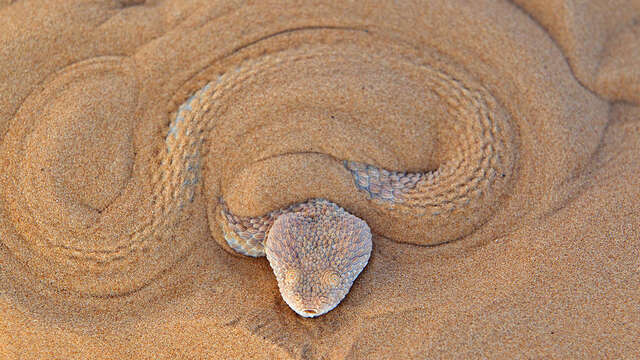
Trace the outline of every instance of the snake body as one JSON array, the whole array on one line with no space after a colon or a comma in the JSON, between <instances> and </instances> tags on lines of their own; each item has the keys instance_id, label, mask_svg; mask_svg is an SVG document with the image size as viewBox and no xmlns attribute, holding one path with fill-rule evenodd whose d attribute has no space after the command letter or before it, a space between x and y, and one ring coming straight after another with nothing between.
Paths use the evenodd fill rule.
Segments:
<instances>
[{"instance_id":1,"label":"snake body","mask_svg":"<svg viewBox=\"0 0 640 360\"><path fill-rule=\"evenodd\" d=\"M238 253L254 257L267 256L276 277L282 297L296 313L306 317L321 315L334 308L343 298L368 261L371 250L371 232L366 222L326 199L311 199L256 217L235 216L220 197L218 220L227 244ZM505 153L498 155L504 146L502 130L493 119L482 95L468 89L459 81L439 72L430 74L435 89L450 97L459 113L451 115L458 118L471 117L467 128L456 126L463 134L459 154L435 171L423 172L390 171L370 164L344 159L341 164L352 176L354 188L367 195L370 201L393 211L408 212L434 217L449 213L480 197L490 189L498 173L505 173ZM197 91L180 106L170 126L167 138L167 150L169 157L178 156L172 163L183 163L183 189L187 189L188 199L193 199L195 186L199 181L201 135L207 131L205 118L210 119L215 116L209 107L223 99L224 93L234 91L227 87L250 80L257 68L264 72L287 65L287 60L267 55L261 59L249 61L231 72L223 74ZM297 61L315 56L312 50L298 53L289 61ZM465 101L476 107L475 113L468 114L460 104ZM184 149L178 152L172 148Z\"/></svg>"}]
</instances>

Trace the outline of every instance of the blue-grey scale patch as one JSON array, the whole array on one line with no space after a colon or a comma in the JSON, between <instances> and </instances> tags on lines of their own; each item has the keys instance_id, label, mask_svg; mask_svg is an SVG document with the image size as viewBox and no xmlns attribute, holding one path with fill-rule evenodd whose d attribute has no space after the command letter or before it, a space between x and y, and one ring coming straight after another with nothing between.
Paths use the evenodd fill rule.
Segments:
<instances>
[{"instance_id":1,"label":"blue-grey scale patch","mask_svg":"<svg viewBox=\"0 0 640 360\"><path fill-rule=\"evenodd\" d=\"M353 176L355 185L358 189L367 193L371 199L392 203L404 202L404 194L415 188L418 182L423 178L424 174L420 173L413 173L389 171L364 163L344 160L343 165Z\"/></svg>"},{"instance_id":2,"label":"blue-grey scale patch","mask_svg":"<svg viewBox=\"0 0 640 360\"><path fill-rule=\"evenodd\" d=\"M255 249L247 250L243 247L236 237L233 232L224 232L224 237L228 245L235 251L239 253L247 256L256 257L260 257L264 256L264 251L260 251Z\"/></svg>"},{"instance_id":3,"label":"blue-grey scale patch","mask_svg":"<svg viewBox=\"0 0 640 360\"><path fill-rule=\"evenodd\" d=\"M387 202L396 202L397 200L393 193L394 192L383 192L382 189L383 184L380 178L380 169L374 166L362 163L345 160L342 162L346 169L350 171L354 179L355 186L359 189L366 192L370 199L375 199ZM377 189L372 189L372 184L379 184ZM358 170L360 170L365 173L361 175Z\"/></svg>"},{"instance_id":4,"label":"blue-grey scale patch","mask_svg":"<svg viewBox=\"0 0 640 360\"><path fill-rule=\"evenodd\" d=\"M201 96L203 92L207 91L211 87L211 83L209 83L188 98L183 104L179 106L175 119L170 124L165 141L168 153L172 152L171 145L168 141L170 137L177 138L180 126L183 126L185 119L185 114L192 110L192 104L195 99ZM185 155L186 165L186 174L182 186L188 189L188 194L189 202L193 202L195 197L195 186L199 183L201 166L200 161L200 153L198 152L190 155L188 154ZM190 136L188 132L183 135Z\"/></svg>"}]
</instances>

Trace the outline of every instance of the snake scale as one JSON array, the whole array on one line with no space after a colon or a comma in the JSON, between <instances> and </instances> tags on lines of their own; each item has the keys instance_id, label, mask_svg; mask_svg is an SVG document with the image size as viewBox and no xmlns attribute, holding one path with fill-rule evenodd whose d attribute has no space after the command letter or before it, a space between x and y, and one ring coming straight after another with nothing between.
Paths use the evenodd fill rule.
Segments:
<instances>
[{"instance_id":1,"label":"snake scale","mask_svg":"<svg viewBox=\"0 0 640 360\"><path fill-rule=\"evenodd\" d=\"M219 201L219 221L227 244L238 253L254 257L266 256L276 277L282 298L295 312L304 317L314 317L324 314L337 306L347 294L353 283L368 262L372 247L371 230L365 221L349 213L338 205L326 199L312 199L270 212L260 217L244 217L233 215L221 197ZM462 134L458 154L434 171L422 172L389 171L370 164L344 159L341 164L352 176L354 189L366 194L372 203L396 211L417 213L427 217L438 217L476 200L490 189L498 174L504 172L509 159L499 156L504 147L502 129L493 119L483 96L466 88L462 82L442 72L425 67L426 75L435 91L450 101L457 113L451 115L469 124L456 126ZM241 83L249 81L256 72L264 72L325 53L327 49L312 51L302 49L294 51L287 56L269 55L246 61L235 69L222 74L189 97L178 109L166 137L167 158L163 162L163 167L168 172L163 179L182 179L183 186L175 191L184 191L184 196L174 193L165 196L192 201L200 180L201 156L205 136L215 125L215 103L229 101L224 98L226 92ZM463 102L470 104L473 112L464 111Z\"/></svg>"}]
</instances>

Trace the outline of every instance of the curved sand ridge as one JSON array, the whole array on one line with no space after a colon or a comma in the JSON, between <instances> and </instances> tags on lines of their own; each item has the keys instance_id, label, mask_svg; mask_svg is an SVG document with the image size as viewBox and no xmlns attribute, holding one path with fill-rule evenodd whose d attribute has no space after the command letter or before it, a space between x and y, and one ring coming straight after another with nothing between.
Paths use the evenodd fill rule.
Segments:
<instances>
[{"instance_id":1,"label":"curved sand ridge","mask_svg":"<svg viewBox=\"0 0 640 360\"><path fill-rule=\"evenodd\" d=\"M192 111L170 123L164 146L154 162L131 170L131 145L119 148L128 136L115 126L114 134L100 138L115 147L113 158L122 157L121 166L115 173L135 173L129 184L118 181L105 185L103 197L87 199L88 191L50 193L52 185L37 183L37 162L32 155L10 165L23 177L9 185L4 193L18 199L9 203L10 214L18 231L30 241L9 243L11 249L58 286L93 295L110 295L129 292L147 283L154 273L141 277L129 275L146 266L162 271L179 258L192 244L189 238L174 238L172 227L190 213L192 201L197 203L202 188L210 219L217 217L219 198L224 196L234 214L255 216L269 212L253 205L256 214L242 214L243 205L259 202L270 211L313 197L329 198L367 221L373 231L397 241L431 246L464 237L485 223L509 194L511 181L517 181L519 128L488 91L461 68L441 59L442 55L419 52L388 40L360 34L347 41L290 48L245 60L223 72L192 101L185 103ZM98 62L97 75L111 77L117 87L136 89L128 63L119 59L101 59L79 64L56 75L34 104L72 82L76 73L88 72ZM413 170L417 186L393 195L398 200L390 202L386 190L393 187L394 173ZM11 135L28 139L28 144L47 144L47 133L17 128ZM124 93L122 116L136 112L135 95ZM122 212L129 213L123 230L113 234L108 223L122 221ZM216 221L209 221L213 237L226 247ZM317 95L307 102L294 98L296 93ZM388 136L393 128L408 128L403 136ZM269 84L273 92L265 94L251 90ZM274 116L253 116L252 111L273 112ZM318 185L299 190L295 182ZM19 117L28 118L29 101ZM222 188L218 196L209 196L213 188ZM97 276L104 276L104 282L87 281ZM339 75L344 81L336 89L335 80ZM149 168L150 178L138 175ZM306 88L297 87L301 75ZM295 119L276 116L294 113ZM227 162L239 156L248 156L240 161Z\"/></svg>"}]
</instances>

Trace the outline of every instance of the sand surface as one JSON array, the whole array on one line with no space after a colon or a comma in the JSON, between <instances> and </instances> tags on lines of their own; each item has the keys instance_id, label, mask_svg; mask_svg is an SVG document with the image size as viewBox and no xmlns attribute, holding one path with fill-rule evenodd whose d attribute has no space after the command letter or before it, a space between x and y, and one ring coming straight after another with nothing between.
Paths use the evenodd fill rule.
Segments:
<instances>
[{"instance_id":1,"label":"sand surface","mask_svg":"<svg viewBox=\"0 0 640 360\"><path fill-rule=\"evenodd\" d=\"M640 31L640 0L388 1L136 1L0 0L0 359L175 359L261 358L328 359L391 358L635 358L640 356ZM367 221L374 231L372 259L338 308L317 319L301 319L284 304L266 259L251 259L229 252L215 216L219 196L238 214L255 216L312 197L329 198ZM393 170L432 171L471 148L475 127L465 115L479 99L504 145L496 150L504 166L497 185L467 205L434 219L375 210L335 159L362 161ZM167 162L169 126L181 104L198 89L221 76L232 79L217 100L203 139L201 170L194 185L185 190L183 175L164 176L179 164ZM180 203L173 199L184 195L194 200Z\"/></svg>"}]
</instances>

